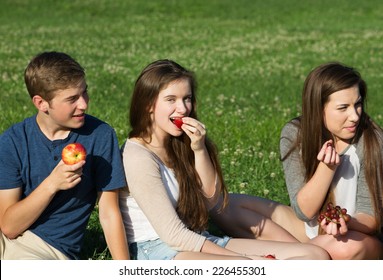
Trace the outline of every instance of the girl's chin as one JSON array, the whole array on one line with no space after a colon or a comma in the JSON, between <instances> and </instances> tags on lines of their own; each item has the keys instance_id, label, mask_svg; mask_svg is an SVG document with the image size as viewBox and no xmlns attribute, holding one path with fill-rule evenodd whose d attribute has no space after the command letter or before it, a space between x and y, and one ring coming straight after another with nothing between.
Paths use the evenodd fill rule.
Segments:
<instances>
[{"instance_id":1,"label":"girl's chin","mask_svg":"<svg viewBox=\"0 0 383 280\"><path fill-rule=\"evenodd\" d=\"M181 130L182 131L174 132L169 133L170 135L174 137L178 137L182 135L184 132Z\"/></svg>"},{"instance_id":2,"label":"girl's chin","mask_svg":"<svg viewBox=\"0 0 383 280\"><path fill-rule=\"evenodd\" d=\"M351 136L345 136L344 138L340 137L339 136L337 141L342 141L346 143L351 143L355 135L355 134Z\"/></svg>"}]
</instances>

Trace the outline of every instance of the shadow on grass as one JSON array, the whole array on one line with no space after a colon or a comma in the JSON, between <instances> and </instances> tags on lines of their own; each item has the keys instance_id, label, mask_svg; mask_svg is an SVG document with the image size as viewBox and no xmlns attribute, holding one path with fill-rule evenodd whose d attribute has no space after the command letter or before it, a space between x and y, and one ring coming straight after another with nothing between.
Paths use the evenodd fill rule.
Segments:
<instances>
[{"instance_id":1,"label":"shadow on grass","mask_svg":"<svg viewBox=\"0 0 383 280\"><path fill-rule=\"evenodd\" d=\"M96 208L93 212L90 218L86 232L84 237L84 241L81 254L79 259L86 260L111 260L112 258L108 249L104 235L100 224L98 218L98 209ZM223 237L224 233L211 221L209 222L208 230L210 234Z\"/></svg>"},{"instance_id":2,"label":"shadow on grass","mask_svg":"<svg viewBox=\"0 0 383 280\"><path fill-rule=\"evenodd\" d=\"M80 258L83 260L107 260L111 259L111 256L106 244L105 237L104 239L103 231L99 229L87 229L86 233L85 234L84 241Z\"/></svg>"},{"instance_id":3,"label":"shadow on grass","mask_svg":"<svg viewBox=\"0 0 383 280\"><path fill-rule=\"evenodd\" d=\"M110 253L108 249L101 225L100 226L98 211L98 206L96 205L90 217L85 235L81 253L80 255L80 259L85 260L107 260L112 259Z\"/></svg>"}]
</instances>

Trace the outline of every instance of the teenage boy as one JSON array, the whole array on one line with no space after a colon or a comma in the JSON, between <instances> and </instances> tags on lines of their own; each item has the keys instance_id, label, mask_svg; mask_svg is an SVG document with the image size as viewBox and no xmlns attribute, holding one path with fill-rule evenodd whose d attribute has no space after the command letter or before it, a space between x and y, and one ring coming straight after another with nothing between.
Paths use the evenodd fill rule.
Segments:
<instances>
[{"instance_id":1,"label":"teenage boy","mask_svg":"<svg viewBox=\"0 0 383 280\"><path fill-rule=\"evenodd\" d=\"M0 135L0 259L79 259L81 247L89 218L98 199L100 222L102 226L108 247L113 259L129 259L129 254L124 229L118 204L118 192L126 183L118 142L115 132L109 125L96 118L86 114L89 100L84 68L67 54L58 52L44 52L33 58L25 70L24 77L26 86L34 105L37 109L37 114L11 127ZM61 151L68 143L80 142L87 151L86 159L76 164L68 165L61 160Z\"/></svg>"}]
</instances>

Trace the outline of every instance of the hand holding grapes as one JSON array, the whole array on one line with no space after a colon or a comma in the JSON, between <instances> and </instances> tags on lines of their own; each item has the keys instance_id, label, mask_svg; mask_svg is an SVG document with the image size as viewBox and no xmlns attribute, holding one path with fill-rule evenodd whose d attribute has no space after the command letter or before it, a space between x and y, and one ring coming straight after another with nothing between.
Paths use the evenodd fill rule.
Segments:
<instances>
[{"instance_id":1,"label":"hand holding grapes","mask_svg":"<svg viewBox=\"0 0 383 280\"><path fill-rule=\"evenodd\" d=\"M339 234L344 235L348 232L347 222L352 218L347 213L347 209L343 208L339 206L335 206L330 202L326 206L326 211L318 216L318 221L324 231L328 234L336 236Z\"/></svg>"}]
</instances>

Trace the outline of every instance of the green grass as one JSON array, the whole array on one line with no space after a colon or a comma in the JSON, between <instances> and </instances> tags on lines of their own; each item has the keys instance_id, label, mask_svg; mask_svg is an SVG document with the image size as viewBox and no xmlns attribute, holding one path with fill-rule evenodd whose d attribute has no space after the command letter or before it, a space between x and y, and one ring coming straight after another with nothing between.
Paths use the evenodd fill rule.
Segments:
<instances>
[{"instance_id":1,"label":"green grass","mask_svg":"<svg viewBox=\"0 0 383 280\"><path fill-rule=\"evenodd\" d=\"M129 128L127 118L130 96L134 82L142 68L152 61L161 58L170 58L195 71L199 84L199 118L208 126L209 136L217 143L226 181L231 191L263 196L283 202L288 203L279 156L278 142L280 130L285 122L299 114L301 89L305 77L312 68L326 61L337 60L358 68L369 85L368 111L377 122L383 124L381 109L383 80L382 68L383 62L383 3L379 0L364 1L330 0L319 1L285 0L220 0L205 1L199 0L171 1L93 0L57 1L51 0L1 0L0 19L0 78L1 97L0 110L0 131L36 112L23 85L23 70L28 62L36 53L47 50L63 51L72 55L86 68L91 99L89 113L106 121L115 128L121 145L126 138ZM90 222L83 257L101 259L109 257L95 211Z\"/></svg>"}]
</instances>

